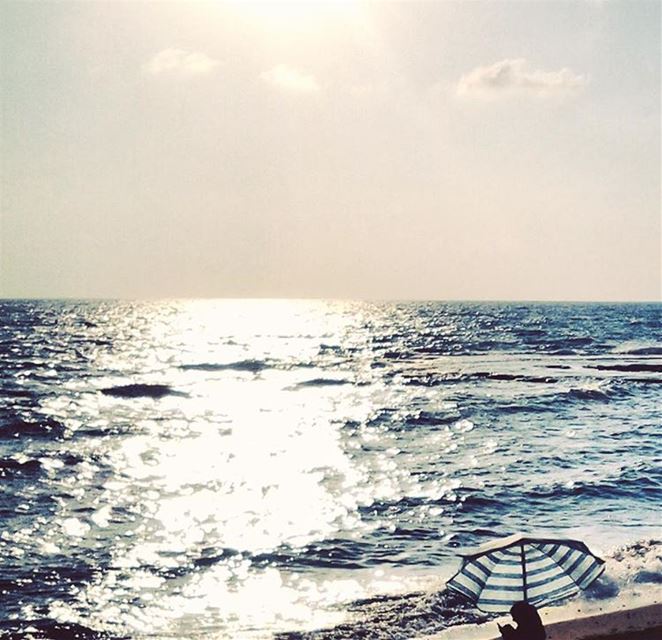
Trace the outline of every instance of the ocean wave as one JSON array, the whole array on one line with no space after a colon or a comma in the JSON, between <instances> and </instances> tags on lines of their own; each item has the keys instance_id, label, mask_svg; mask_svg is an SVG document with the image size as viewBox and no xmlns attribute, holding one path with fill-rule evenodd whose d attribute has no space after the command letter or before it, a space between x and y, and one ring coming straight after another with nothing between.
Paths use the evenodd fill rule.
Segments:
<instances>
[{"instance_id":1,"label":"ocean wave","mask_svg":"<svg viewBox=\"0 0 662 640\"><path fill-rule=\"evenodd\" d=\"M565 348L555 348L545 352L551 356L574 356L579 355L583 352L577 349Z\"/></svg>"},{"instance_id":2,"label":"ocean wave","mask_svg":"<svg viewBox=\"0 0 662 640\"><path fill-rule=\"evenodd\" d=\"M489 380L505 382L519 382L535 384L553 384L559 382L558 378L551 376L541 376L505 373L494 371L456 372L435 372L413 373L403 372L404 383L408 385L430 387L454 384L484 380Z\"/></svg>"},{"instance_id":3,"label":"ocean wave","mask_svg":"<svg viewBox=\"0 0 662 640\"><path fill-rule=\"evenodd\" d=\"M657 356L662 355L662 345L656 344L647 344L625 343L612 349L612 352L618 354L645 356Z\"/></svg>"},{"instance_id":4,"label":"ocean wave","mask_svg":"<svg viewBox=\"0 0 662 640\"><path fill-rule=\"evenodd\" d=\"M293 547L283 545L273 550L255 553L249 551L230 548L209 549L201 556L192 560L190 564L176 567L144 567L159 575L168 579L181 577L205 567L212 566L238 557L247 562L254 568L258 569L270 567L286 568L290 570L323 569L342 569L346 570L363 569L378 563L380 558L371 556L384 554L372 544L351 539L343 539L337 538L308 544L303 547Z\"/></svg>"},{"instance_id":5,"label":"ocean wave","mask_svg":"<svg viewBox=\"0 0 662 640\"><path fill-rule=\"evenodd\" d=\"M128 637L113 636L76 623L64 623L51 619L46 618L33 620L5 622L0 623L0 632L4 640L62 640L66 639L87 640L128 640Z\"/></svg>"},{"instance_id":6,"label":"ocean wave","mask_svg":"<svg viewBox=\"0 0 662 640\"><path fill-rule=\"evenodd\" d=\"M592 365L591 368L603 371L615 371L633 373L633 372L642 373L662 373L662 363L620 363L610 364L612 363L604 365Z\"/></svg>"},{"instance_id":7,"label":"ocean wave","mask_svg":"<svg viewBox=\"0 0 662 640\"><path fill-rule=\"evenodd\" d=\"M375 516L390 512L404 512L414 508L428 503L429 499L421 497L408 496L404 496L399 498L391 500L377 500L366 505L362 505L358 507L359 513L363 516Z\"/></svg>"},{"instance_id":8,"label":"ocean wave","mask_svg":"<svg viewBox=\"0 0 662 640\"><path fill-rule=\"evenodd\" d=\"M254 359L248 359L229 363L206 363L184 364L180 365L181 370L193 370L210 372L221 371L243 371L247 372L258 373L273 366L273 365L264 360Z\"/></svg>"},{"instance_id":9,"label":"ocean wave","mask_svg":"<svg viewBox=\"0 0 662 640\"><path fill-rule=\"evenodd\" d=\"M316 378L300 382L293 386L293 388L319 387L332 386L338 386L352 384L354 383L350 380L345 379L327 378Z\"/></svg>"},{"instance_id":10,"label":"ocean wave","mask_svg":"<svg viewBox=\"0 0 662 640\"><path fill-rule=\"evenodd\" d=\"M645 385L649 384L651 385L662 384L662 378L651 378L645 377L647 378L622 378L623 381L629 383L637 385L637 384L641 384Z\"/></svg>"},{"instance_id":11,"label":"ocean wave","mask_svg":"<svg viewBox=\"0 0 662 640\"><path fill-rule=\"evenodd\" d=\"M2 389L2 394L7 397L20 398L34 398L38 395L35 392L27 389L14 387L15 388L6 387Z\"/></svg>"},{"instance_id":12,"label":"ocean wave","mask_svg":"<svg viewBox=\"0 0 662 640\"><path fill-rule=\"evenodd\" d=\"M534 398L528 398L526 403L533 402L533 406L537 403L556 406L560 402L565 401L582 402L609 402L618 398L629 396L629 392L625 385L621 384L621 381L590 381L572 385L568 387L555 389L548 393L542 393Z\"/></svg>"},{"instance_id":13,"label":"ocean wave","mask_svg":"<svg viewBox=\"0 0 662 640\"><path fill-rule=\"evenodd\" d=\"M513 397L495 398L481 398L481 403L490 406L492 410L501 414L534 413L547 413L551 411L558 411L559 407L563 407L571 403L582 404L592 402L606 403L630 396L630 391L624 383L624 379L617 382L591 382L569 386L545 389L533 395L517 395Z\"/></svg>"},{"instance_id":14,"label":"ocean wave","mask_svg":"<svg viewBox=\"0 0 662 640\"><path fill-rule=\"evenodd\" d=\"M498 381L512 381L543 384L550 384L559 382L557 378L550 376L531 376L518 374L514 374L490 372L476 372L464 375L459 379L465 379L469 380L474 379L488 379Z\"/></svg>"},{"instance_id":15,"label":"ocean wave","mask_svg":"<svg viewBox=\"0 0 662 640\"><path fill-rule=\"evenodd\" d=\"M375 553L379 554L379 550L369 543L351 539L342 539L338 538L310 544L300 549L285 547L271 552L249 555L251 564L258 567L271 566L286 566L292 569L318 568L341 569L362 569L375 564L378 559L373 557Z\"/></svg>"},{"instance_id":16,"label":"ocean wave","mask_svg":"<svg viewBox=\"0 0 662 640\"><path fill-rule=\"evenodd\" d=\"M583 598L589 600L602 600L616 597L623 590L627 590L644 585L662 585L662 540L649 538L620 546L612 550L604 557L605 563L605 571L601 577L582 594Z\"/></svg>"},{"instance_id":17,"label":"ocean wave","mask_svg":"<svg viewBox=\"0 0 662 640\"><path fill-rule=\"evenodd\" d=\"M64 436L66 429L64 424L50 417L46 417L31 421L18 418L10 419L0 427L0 439L11 438L41 438L58 439Z\"/></svg>"},{"instance_id":18,"label":"ocean wave","mask_svg":"<svg viewBox=\"0 0 662 640\"><path fill-rule=\"evenodd\" d=\"M564 395L571 399L582 401L589 400L607 402L615 395L614 391L604 386L587 384L585 385L571 388L559 395Z\"/></svg>"},{"instance_id":19,"label":"ocean wave","mask_svg":"<svg viewBox=\"0 0 662 640\"><path fill-rule=\"evenodd\" d=\"M635 495L640 500L657 501L662 490L662 474L656 469L638 466L640 467L623 469L621 473L614 477L552 485L547 487L541 486L526 492L527 498L548 500L569 497L593 498L606 500L623 498Z\"/></svg>"},{"instance_id":20,"label":"ocean wave","mask_svg":"<svg viewBox=\"0 0 662 640\"><path fill-rule=\"evenodd\" d=\"M393 432L397 433L419 428L432 427L432 428L453 423L461 418L461 412L454 406L436 411L429 411L423 410L410 413L403 417L396 408L383 409L371 417L367 422L367 426L382 426ZM347 425L356 429L360 424L348 423Z\"/></svg>"},{"instance_id":21,"label":"ocean wave","mask_svg":"<svg viewBox=\"0 0 662 640\"><path fill-rule=\"evenodd\" d=\"M19 475L23 476L38 473L41 469L41 464L38 460L30 459L18 459L10 457L5 458L0 458L0 477L5 478Z\"/></svg>"},{"instance_id":22,"label":"ocean wave","mask_svg":"<svg viewBox=\"0 0 662 640\"><path fill-rule=\"evenodd\" d=\"M470 493L466 490L459 488L456 493L460 496L460 502L463 511L471 511L472 513L478 511L486 511L492 514L506 513L512 509L512 505L509 496L500 497L498 496L490 496L473 493Z\"/></svg>"},{"instance_id":23,"label":"ocean wave","mask_svg":"<svg viewBox=\"0 0 662 640\"><path fill-rule=\"evenodd\" d=\"M275 640L353 640L357 638L393 640L408 640L419 635L436 633L448 627L463 624L480 624L495 617L481 612L474 608L459 594L446 590L435 593L412 593L389 596L380 596L355 601L346 607L351 616L351 621L332 628L305 632L290 632L274 634Z\"/></svg>"},{"instance_id":24,"label":"ocean wave","mask_svg":"<svg viewBox=\"0 0 662 640\"><path fill-rule=\"evenodd\" d=\"M421 411L406 417L404 423L408 426L418 427L421 426L435 426L447 424L454 422L460 418L461 414L457 409L452 408L442 412L442 411L437 412Z\"/></svg>"},{"instance_id":25,"label":"ocean wave","mask_svg":"<svg viewBox=\"0 0 662 640\"><path fill-rule=\"evenodd\" d=\"M154 399L159 399L169 395L180 396L187 395L174 389L168 385L162 384L128 384L100 389L100 392L104 395L121 398L133 398L146 397Z\"/></svg>"}]
</instances>

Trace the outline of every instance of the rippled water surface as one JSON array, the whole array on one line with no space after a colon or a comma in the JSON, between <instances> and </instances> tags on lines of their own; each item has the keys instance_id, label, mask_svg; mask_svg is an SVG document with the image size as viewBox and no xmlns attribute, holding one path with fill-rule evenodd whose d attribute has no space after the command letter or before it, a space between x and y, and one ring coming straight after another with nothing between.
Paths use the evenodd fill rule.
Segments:
<instances>
[{"instance_id":1,"label":"rippled water surface","mask_svg":"<svg viewBox=\"0 0 662 640\"><path fill-rule=\"evenodd\" d=\"M607 546L628 543L654 534L658 524L662 356L661 305L545 305L265 301L69 302L45 301L0 301L0 470L2 626L18 634L30 628L53 634L60 624L117 637L265 638L276 632L332 627L352 619L351 609L380 602L421 613L414 626L422 632L443 626L462 605L440 601L439 592L456 565L456 549L524 529L553 530ZM396 600L373 598L397 593Z\"/></svg>"}]
</instances>

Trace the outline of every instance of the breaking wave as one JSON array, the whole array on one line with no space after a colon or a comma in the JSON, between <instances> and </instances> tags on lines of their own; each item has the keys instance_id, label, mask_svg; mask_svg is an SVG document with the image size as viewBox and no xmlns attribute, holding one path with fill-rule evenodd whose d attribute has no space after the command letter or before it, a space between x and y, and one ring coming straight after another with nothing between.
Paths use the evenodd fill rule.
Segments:
<instances>
[{"instance_id":1,"label":"breaking wave","mask_svg":"<svg viewBox=\"0 0 662 640\"><path fill-rule=\"evenodd\" d=\"M353 640L357 638L392 640L408 640L421 634L432 634L452 626L463 624L480 624L494 617L479 611L467 603L466 599L456 593L446 590L436 593L412 593L394 596L384 596L354 601L348 605L347 612L351 615L352 621L332 628L306 632L279 633L274 636L276 640Z\"/></svg>"},{"instance_id":2,"label":"breaking wave","mask_svg":"<svg viewBox=\"0 0 662 640\"><path fill-rule=\"evenodd\" d=\"M349 621L331 628L305 632L292 632L275 634L276 640L353 640L357 638L368 638L372 640L409 640L414 637L433 634L458 625L479 625L499 616L480 612L461 595L444 589L427 593L419 592L371 598L352 602L345 607ZM579 597L586 600L606 600L617 597L622 591L637 587L662 584L662 544L659 540L648 539L614 549L605 558L605 572Z\"/></svg>"}]
</instances>

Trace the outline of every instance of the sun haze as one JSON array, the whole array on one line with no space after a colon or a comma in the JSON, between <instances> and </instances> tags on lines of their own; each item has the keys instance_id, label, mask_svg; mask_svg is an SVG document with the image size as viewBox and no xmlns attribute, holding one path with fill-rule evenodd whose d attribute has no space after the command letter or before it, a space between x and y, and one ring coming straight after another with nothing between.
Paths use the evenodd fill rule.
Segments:
<instances>
[{"instance_id":1,"label":"sun haze","mask_svg":"<svg viewBox=\"0 0 662 640\"><path fill-rule=\"evenodd\" d=\"M9 1L0 8L2 131L0 297L319 297L403 299L658 300L661 294L660 147L660 4L656 1L631 3L386 2L30 3Z\"/></svg>"}]
</instances>

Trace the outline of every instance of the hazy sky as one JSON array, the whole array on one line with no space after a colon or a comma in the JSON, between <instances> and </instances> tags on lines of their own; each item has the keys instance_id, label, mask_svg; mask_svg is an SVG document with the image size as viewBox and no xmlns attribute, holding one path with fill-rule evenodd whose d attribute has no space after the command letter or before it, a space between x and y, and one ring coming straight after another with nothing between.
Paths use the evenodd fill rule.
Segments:
<instances>
[{"instance_id":1,"label":"hazy sky","mask_svg":"<svg viewBox=\"0 0 662 640\"><path fill-rule=\"evenodd\" d=\"M262 296L459 299L657 300L661 296L660 125L660 2L600 2L301 2L296 4L229 2L3 2L0 6L2 133L2 207L0 296L58 297Z\"/></svg>"}]
</instances>

